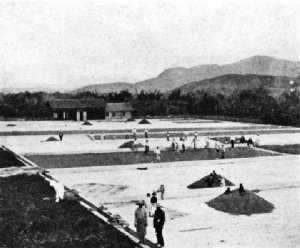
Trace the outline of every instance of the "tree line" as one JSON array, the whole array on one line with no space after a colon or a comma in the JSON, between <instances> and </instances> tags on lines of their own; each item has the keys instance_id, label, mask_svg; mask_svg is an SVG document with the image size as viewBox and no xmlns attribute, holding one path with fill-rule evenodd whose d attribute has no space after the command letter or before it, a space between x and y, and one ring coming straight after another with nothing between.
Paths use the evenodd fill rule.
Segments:
<instances>
[{"instance_id":1,"label":"tree line","mask_svg":"<svg viewBox=\"0 0 300 248\"><path fill-rule=\"evenodd\" d=\"M127 91L115 92L104 94L99 94L92 92L86 92L75 94L61 93L57 92L53 93L37 92L35 93L25 92L14 94L0 94L0 116L7 118L48 119L52 116L47 102L54 99L92 99L90 98L102 99L106 102L130 102L135 110L135 116L190 116L199 117L203 116L228 117L235 117L242 120L246 118L255 119L266 124L270 124L300 126L300 97L299 92L284 93L276 98L272 97L264 87L234 92L230 95L216 94L211 94L205 91L197 91L186 94L182 94L180 90L175 90L170 93L164 94L158 91L152 92L143 91L135 93L131 93Z\"/></svg>"}]
</instances>

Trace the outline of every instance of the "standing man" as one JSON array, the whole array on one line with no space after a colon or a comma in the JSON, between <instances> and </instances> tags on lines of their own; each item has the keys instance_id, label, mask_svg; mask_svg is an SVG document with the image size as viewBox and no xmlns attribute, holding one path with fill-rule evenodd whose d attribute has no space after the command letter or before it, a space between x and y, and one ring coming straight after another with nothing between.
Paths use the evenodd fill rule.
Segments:
<instances>
[{"instance_id":1,"label":"standing man","mask_svg":"<svg viewBox=\"0 0 300 248\"><path fill-rule=\"evenodd\" d=\"M61 132L60 131L59 136L60 141L64 140L63 139L63 133Z\"/></svg>"},{"instance_id":2,"label":"standing man","mask_svg":"<svg viewBox=\"0 0 300 248\"><path fill-rule=\"evenodd\" d=\"M156 155L156 163L159 163L160 161L160 150L158 145L154 152Z\"/></svg>"},{"instance_id":3,"label":"standing man","mask_svg":"<svg viewBox=\"0 0 300 248\"><path fill-rule=\"evenodd\" d=\"M168 131L167 133L167 141L171 140L170 139L170 135Z\"/></svg>"},{"instance_id":4,"label":"standing man","mask_svg":"<svg viewBox=\"0 0 300 248\"><path fill-rule=\"evenodd\" d=\"M250 137L247 142L247 146L250 147L250 143L251 144L254 146L252 138Z\"/></svg>"},{"instance_id":5,"label":"standing man","mask_svg":"<svg viewBox=\"0 0 300 248\"><path fill-rule=\"evenodd\" d=\"M224 159L225 157L225 147L226 146L222 145L221 150L221 159Z\"/></svg>"},{"instance_id":6,"label":"standing man","mask_svg":"<svg viewBox=\"0 0 300 248\"><path fill-rule=\"evenodd\" d=\"M230 137L231 147L232 148L234 148L235 138L233 135Z\"/></svg>"},{"instance_id":7,"label":"standing man","mask_svg":"<svg viewBox=\"0 0 300 248\"><path fill-rule=\"evenodd\" d=\"M137 137L137 132L135 127L132 131L133 135L133 139L135 139L136 141Z\"/></svg>"},{"instance_id":8,"label":"standing man","mask_svg":"<svg viewBox=\"0 0 300 248\"><path fill-rule=\"evenodd\" d=\"M185 138L183 138L182 141L182 151L184 154L185 151L185 147L186 149L185 144Z\"/></svg>"},{"instance_id":9,"label":"standing man","mask_svg":"<svg viewBox=\"0 0 300 248\"><path fill-rule=\"evenodd\" d=\"M165 189L164 185L161 185L159 189L156 191L159 192L161 193L161 200L164 200L164 197Z\"/></svg>"},{"instance_id":10,"label":"standing man","mask_svg":"<svg viewBox=\"0 0 300 248\"><path fill-rule=\"evenodd\" d=\"M215 149L218 154L220 150L220 142L219 141L215 141Z\"/></svg>"},{"instance_id":11,"label":"standing man","mask_svg":"<svg viewBox=\"0 0 300 248\"><path fill-rule=\"evenodd\" d=\"M197 136L194 136L194 138L191 144L192 144L193 142L194 146L195 151L197 148Z\"/></svg>"},{"instance_id":12,"label":"standing man","mask_svg":"<svg viewBox=\"0 0 300 248\"><path fill-rule=\"evenodd\" d=\"M174 151L175 151L175 142L176 144L174 137L172 140L171 146L171 150Z\"/></svg>"},{"instance_id":13,"label":"standing man","mask_svg":"<svg viewBox=\"0 0 300 248\"><path fill-rule=\"evenodd\" d=\"M91 140L95 140L94 133L92 131L90 134L90 138Z\"/></svg>"},{"instance_id":14,"label":"standing man","mask_svg":"<svg viewBox=\"0 0 300 248\"><path fill-rule=\"evenodd\" d=\"M133 151L138 151L138 148L139 142L135 139L133 143Z\"/></svg>"},{"instance_id":15,"label":"standing man","mask_svg":"<svg viewBox=\"0 0 300 248\"><path fill-rule=\"evenodd\" d=\"M155 210L157 202L157 199L155 191L152 193L152 197L150 198L151 208L151 215L152 217Z\"/></svg>"},{"instance_id":16,"label":"standing man","mask_svg":"<svg viewBox=\"0 0 300 248\"><path fill-rule=\"evenodd\" d=\"M151 208L152 210L151 206L150 195L151 197L150 193L147 193L147 197L145 201L145 205L147 212L147 214L150 218L151 216Z\"/></svg>"},{"instance_id":17,"label":"standing man","mask_svg":"<svg viewBox=\"0 0 300 248\"><path fill-rule=\"evenodd\" d=\"M147 213L145 208L143 208L144 202L145 201L138 201L137 203L138 207L135 211L134 226L136 227L136 231L139 239L139 244L144 244L145 242L146 229L148 224L147 217Z\"/></svg>"},{"instance_id":18,"label":"standing man","mask_svg":"<svg viewBox=\"0 0 300 248\"><path fill-rule=\"evenodd\" d=\"M210 137L208 137L210 136L206 137L205 144L206 142L205 148L208 148L206 149L210 148L210 142L209 141Z\"/></svg>"},{"instance_id":19,"label":"standing man","mask_svg":"<svg viewBox=\"0 0 300 248\"><path fill-rule=\"evenodd\" d=\"M148 139L148 130L146 128L144 132L145 136L145 139Z\"/></svg>"},{"instance_id":20,"label":"standing man","mask_svg":"<svg viewBox=\"0 0 300 248\"><path fill-rule=\"evenodd\" d=\"M148 140L146 140L145 147L145 154L148 154L149 152L149 144Z\"/></svg>"},{"instance_id":21,"label":"standing man","mask_svg":"<svg viewBox=\"0 0 300 248\"><path fill-rule=\"evenodd\" d=\"M175 142L175 152L179 154L180 152L179 146L178 142Z\"/></svg>"},{"instance_id":22,"label":"standing man","mask_svg":"<svg viewBox=\"0 0 300 248\"><path fill-rule=\"evenodd\" d=\"M164 239L162 233L163 228L165 221L165 212L161 209L162 207L158 202L157 207L154 215L154 219L153 222L156 233L157 239L157 245L160 247L164 247Z\"/></svg>"},{"instance_id":23,"label":"standing man","mask_svg":"<svg viewBox=\"0 0 300 248\"><path fill-rule=\"evenodd\" d=\"M104 140L105 138L104 132L102 130L101 132L101 140Z\"/></svg>"},{"instance_id":24,"label":"standing man","mask_svg":"<svg viewBox=\"0 0 300 248\"><path fill-rule=\"evenodd\" d=\"M188 132L186 131L184 131L183 133L183 137L186 141L188 137Z\"/></svg>"}]
</instances>

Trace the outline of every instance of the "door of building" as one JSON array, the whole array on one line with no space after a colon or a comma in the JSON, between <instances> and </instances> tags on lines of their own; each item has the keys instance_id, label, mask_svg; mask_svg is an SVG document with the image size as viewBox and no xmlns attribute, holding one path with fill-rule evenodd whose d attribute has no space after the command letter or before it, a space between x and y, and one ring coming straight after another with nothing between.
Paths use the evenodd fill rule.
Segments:
<instances>
[{"instance_id":1,"label":"door of building","mask_svg":"<svg viewBox=\"0 0 300 248\"><path fill-rule=\"evenodd\" d=\"M83 121L87 121L87 111L83 111Z\"/></svg>"}]
</instances>

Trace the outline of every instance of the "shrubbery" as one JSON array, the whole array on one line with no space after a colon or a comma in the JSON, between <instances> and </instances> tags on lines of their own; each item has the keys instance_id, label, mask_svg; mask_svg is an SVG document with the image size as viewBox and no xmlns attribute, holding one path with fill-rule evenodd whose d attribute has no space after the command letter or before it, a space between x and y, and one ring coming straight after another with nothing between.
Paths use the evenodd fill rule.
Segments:
<instances>
[{"instance_id":1,"label":"shrubbery","mask_svg":"<svg viewBox=\"0 0 300 248\"><path fill-rule=\"evenodd\" d=\"M72 201L64 200L58 203L55 202L53 188L49 186L48 182L38 175L20 175L5 178L1 178L0 183L0 248L15 248L19 247L26 248L55 248L94 247L110 247L114 248L129 247L135 247L135 243L96 217L89 211L76 201Z\"/></svg>"},{"instance_id":2,"label":"shrubbery","mask_svg":"<svg viewBox=\"0 0 300 248\"><path fill-rule=\"evenodd\" d=\"M148 92L142 91L137 94L132 94L126 91L122 91L118 93L113 93L98 95L96 93L86 92L77 95L56 93L51 94L42 92L32 93L27 92L23 93L2 95L0 102L0 113L8 118L26 118L30 119L35 118L41 119L46 118L51 118L51 111L49 107L48 101L54 99L59 99L74 98L78 99L93 98L103 99L107 102L130 102L133 106L135 110L134 114L138 116L169 116L184 115L200 117L209 115L212 116L227 116L231 117L256 119L264 123L268 124L289 125L300 126L300 97L299 93L295 91L290 94L284 93L275 99L269 93L264 87L260 87L252 89L234 92L229 95L223 95L222 93L214 94L207 91L197 91L186 94L182 94L180 90L175 90L168 94L163 94L159 92Z\"/></svg>"}]
</instances>

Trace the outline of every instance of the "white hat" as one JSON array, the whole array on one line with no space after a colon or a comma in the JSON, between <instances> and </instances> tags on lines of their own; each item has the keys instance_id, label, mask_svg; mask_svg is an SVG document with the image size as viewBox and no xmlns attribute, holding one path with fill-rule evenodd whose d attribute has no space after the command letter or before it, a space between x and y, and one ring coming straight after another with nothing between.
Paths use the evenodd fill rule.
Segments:
<instances>
[{"instance_id":1,"label":"white hat","mask_svg":"<svg viewBox=\"0 0 300 248\"><path fill-rule=\"evenodd\" d=\"M156 206L158 208L163 207L160 203L157 203Z\"/></svg>"},{"instance_id":2,"label":"white hat","mask_svg":"<svg viewBox=\"0 0 300 248\"><path fill-rule=\"evenodd\" d=\"M145 204L143 200L140 200L135 204L140 205L144 205Z\"/></svg>"}]
</instances>

